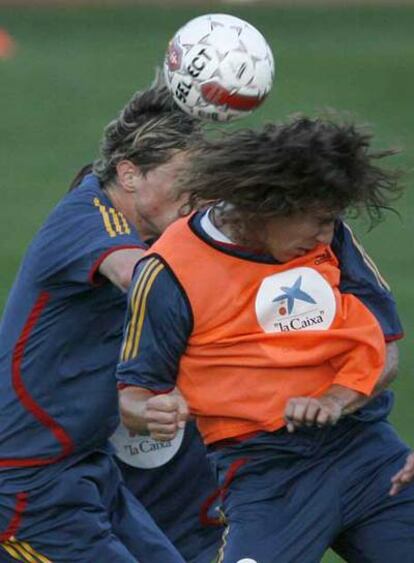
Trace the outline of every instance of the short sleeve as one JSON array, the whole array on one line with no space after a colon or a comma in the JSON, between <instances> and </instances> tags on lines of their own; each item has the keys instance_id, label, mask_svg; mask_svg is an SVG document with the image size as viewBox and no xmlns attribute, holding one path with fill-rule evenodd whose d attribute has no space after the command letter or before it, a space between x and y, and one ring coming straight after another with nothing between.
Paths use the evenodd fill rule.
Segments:
<instances>
[{"instance_id":1,"label":"short sleeve","mask_svg":"<svg viewBox=\"0 0 414 563\"><path fill-rule=\"evenodd\" d=\"M31 253L33 257L33 275L37 282L47 289L64 284L73 284L88 285L103 281L97 274L99 266L106 256L117 250L128 248L141 248L145 246L141 241L136 230L129 224L123 214L111 206L110 202L104 196L86 188L79 188L66 196L51 214L32 243Z\"/></svg>"},{"instance_id":2,"label":"short sleeve","mask_svg":"<svg viewBox=\"0 0 414 563\"><path fill-rule=\"evenodd\" d=\"M128 297L128 311L124 331L123 343L116 375L119 386L131 385L143 387L156 392L166 392L175 387L180 359L185 350L192 327L192 317L189 304L180 286L166 264L154 255L142 260L136 269Z\"/></svg>"},{"instance_id":3,"label":"short sleeve","mask_svg":"<svg viewBox=\"0 0 414 563\"><path fill-rule=\"evenodd\" d=\"M350 293L358 297L377 319L382 328L386 341L397 340L403 336L403 331L398 314L395 300L389 287L375 264L355 237L351 229L346 223L338 222L335 228L334 238L332 244L332 248L338 259L341 272L340 289L343 293Z\"/></svg>"}]
</instances>

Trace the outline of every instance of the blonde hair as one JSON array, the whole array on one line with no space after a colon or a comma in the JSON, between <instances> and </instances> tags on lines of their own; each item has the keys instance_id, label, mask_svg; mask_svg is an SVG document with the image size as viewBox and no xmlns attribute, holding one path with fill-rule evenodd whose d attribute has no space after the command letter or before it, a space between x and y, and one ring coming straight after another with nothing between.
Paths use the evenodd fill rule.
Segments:
<instances>
[{"instance_id":1,"label":"blonde hair","mask_svg":"<svg viewBox=\"0 0 414 563\"><path fill-rule=\"evenodd\" d=\"M200 123L176 106L169 91L158 72L154 82L149 89L137 92L123 109L118 118L109 123L105 129L101 145L101 156L93 163L93 171L99 178L104 186L116 177L116 164L125 159L130 160L140 168L141 173L145 174L152 169L169 161L176 152L189 149L195 141L200 139L201 133Z\"/></svg>"}]
</instances>

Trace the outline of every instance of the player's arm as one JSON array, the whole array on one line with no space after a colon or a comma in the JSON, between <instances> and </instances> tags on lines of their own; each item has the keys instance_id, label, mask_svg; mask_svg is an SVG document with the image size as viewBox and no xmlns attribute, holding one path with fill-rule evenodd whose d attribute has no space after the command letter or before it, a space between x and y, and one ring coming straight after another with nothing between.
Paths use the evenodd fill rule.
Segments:
<instances>
[{"instance_id":1,"label":"player's arm","mask_svg":"<svg viewBox=\"0 0 414 563\"><path fill-rule=\"evenodd\" d=\"M293 432L295 428L303 425L310 426L322 426L334 424L338 421L340 417L351 414L358 410L370 401L374 395L378 394L388 387L395 378L398 370L398 348L395 342L387 343L387 353L385 366L376 384L372 393L368 396L350 388L338 384L334 384L321 396L316 398L310 397L301 397L293 398L288 401L285 412L285 418L289 432Z\"/></svg>"},{"instance_id":2,"label":"player's arm","mask_svg":"<svg viewBox=\"0 0 414 563\"><path fill-rule=\"evenodd\" d=\"M138 261L142 258L145 251L142 249L136 248L134 249L123 249L112 251L109 255L105 257L99 267L99 273L124 292L127 292L130 285L134 269Z\"/></svg>"},{"instance_id":3,"label":"player's arm","mask_svg":"<svg viewBox=\"0 0 414 563\"><path fill-rule=\"evenodd\" d=\"M386 344L386 356L384 369L377 382L371 395L369 396L359 394L359 397L356 397L347 404L344 407L342 415L346 415L351 414L358 410L370 401L372 398L388 388L398 375L399 353L398 344L395 342L390 342Z\"/></svg>"},{"instance_id":4,"label":"player's arm","mask_svg":"<svg viewBox=\"0 0 414 563\"><path fill-rule=\"evenodd\" d=\"M154 439L171 440L189 415L185 401L175 390L179 361L186 348L188 338L192 329L191 314L187 300L167 266L156 257L149 256L138 265L129 293L128 313L120 359L116 373L119 389L120 412L123 423L130 431L136 433L149 433Z\"/></svg>"},{"instance_id":5,"label":"player's arm","mask_svg":"<svg viewBox=\"0 0 414 563\"><path fill-rule=\"evenodd\" d=\"M99 285L108 280L125 292L129 285L136 262L142 257L145 247L133 226L128 224L123 216L103 199L96 196L96 191L92 193L86 187L77 189L67 195L58 207L53 211L38 238L37 249L39 267L36 272L36 281L47 290L63 285L72 284L91 286ZM92 177L91 181L96 188L97 180Z\"/></svg>"},{"instance_id":6,"label":"player's arm","mask_svg":"<svg viewBox=\"0 0 414 563\"><path fill-rule=\"evenodd\" d=\"M184 399L180 394L172 392L167 394L156 395L144 388L130 386L120 390L119 395L119 400L122 422L131 432L139 434L148 434L154 439L162 441L173 439L179 429L184 427L185 423L189 416L188 408Z\"/></svg>"},{"instance_id":7,"label":"player's arm","mask_svg":"<svg viewBox=\"0 0 414 563\"><path fill-rule=\"evenodd\" d=\"M313 426L313 425L322 426L330 424L335 424L340 417L351 414L358 410L370 401L373 397L381 392L389 386L397 375L399 355L397 343L391 342L386 345L386 355L385 366L380 376L375 385L373 392L368 396L345 386L337 384L332 385L323 395L317 398L307 397L302 397L292 398L287 404L285 412L285 417L288 431L293 432L295 428L302 425Z\"/></svg>"},{"instance_id":8,"label":"player's arm","mask_svg":"<svg viewBox=\"0 0 414 563\"><path fill-rule=\"evenodd\" d=\"M345 293L351 293L357 297L367 306L377 319L382 328L386 342L386 356L384 368L371 394L367 395L341 385L334 385L320 398L299 397L289 400L286 408L285 415L288 430L293 431L297 426L334 424L339 417L350 414L360 409L390 385L396 377L398 372L399 351L396 341L402 337L402 329L396 309L395 301L387 285L375 265L355 238L350 228L342 222L337 223L332 247L339 261L341 272L341 291Z\"/></svg>"},{"instance_id":9,"label":"player's arm","mask_svg":"<svg viewBox=\"0 0 414 563\"><path fill-rule=\"evenodd\" d=\"M386 359L384 369L374 388L373 392L369 397L363 396L350 404L345 410L345 414L350 414L361 408L374 397L389 387L398 375L399 353L397 341L403 337L403 330L398 314L395 300L389 287L373 261L356 238L351 229L346 223L339 221L336 225L332 248L338 259L341 272L340 289L342 293L352 293L371 311L381 326L386 344Z\"/></svg>"},{"instance_id":10,"label":"player's arm","mask_svg":"<svg viewBox=\"0 0 414 563\"><path fill-rule=\"evenodd\" d=\"M403 487L413 482L414 480L414 451L408 457L402 469L395 474L391 480L392 485L389 494L392 496L396 495Z\"/></svg>"},{"instance_id":11,"label":"player's arm","mask_svg":"<svg viewBox=\"0 0 414 563\"><path fill-rule=\"evenodd\" d=\"M346 410L357 404L364 399L364 395L350 388L337 384L333 384L324 394L319 397L295 397L290 399L287 403L284 416L286 423L287 430L293 433L299 426L320 426L333 425L345 414Z\"/></svg>"},{"instance_id":12,"label":"player's arm","mask_svg":"<svg viewBox=\"0 0 414 563\"><path fill-rule=\"evenodd\" d=\"M397 309L395 300L389 287L373 261L359 242L348 225L340 220L336 225L332 248L338 260L341 273L340 284L341 293L350 293L356 296L371 312L375 316L383 331L386 343L397 341L403 337L403 331ZM393 368L392 361L388 367Z\"/></svg>"}]
</instances>

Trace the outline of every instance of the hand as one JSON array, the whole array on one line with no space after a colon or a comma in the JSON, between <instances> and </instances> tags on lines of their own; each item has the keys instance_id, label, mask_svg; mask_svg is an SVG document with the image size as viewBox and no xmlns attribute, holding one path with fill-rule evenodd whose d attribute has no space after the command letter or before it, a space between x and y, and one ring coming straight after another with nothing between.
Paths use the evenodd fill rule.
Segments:
<instances>
[{"instance_id":1,"label":"hand","mask_svg":"<svg viewBox=\"0 0 414 563\"><path fill-rule=\"evenodd\" d=\"M316 426L321 427L335 424L342 414L343 406L340 402L331 397L322 396L320 397L297 397L289 399L286 406L284 416L288 432L294 432L296 428L303 426Z\"/></svg>"},{"instance_id":2,"label":"hand","mask_svg":"<svg viewBox=\"0 0 414 563\"><path fill-rule=\"evenodd\" d=\"M414 451L408 457L403 468L394 475L391 480L392 484L389 494L392 496L396 495L403 487L410 483L414 481Z\"/></svg>"},{"instance_id":3,"label":"hand","mask_svg":"<svg viewBox=\"0 0 414 563\"><path fill-rule=\"evenodd\" d=\"M168 441L173 439L176 435L178 430L184 427L189 415L188 407L183 397L178 394L163 394L151 397L146 402L144 412L144 419L146 423L149 434L153 439L161 441Z\"/></svg>"}]
</instances>

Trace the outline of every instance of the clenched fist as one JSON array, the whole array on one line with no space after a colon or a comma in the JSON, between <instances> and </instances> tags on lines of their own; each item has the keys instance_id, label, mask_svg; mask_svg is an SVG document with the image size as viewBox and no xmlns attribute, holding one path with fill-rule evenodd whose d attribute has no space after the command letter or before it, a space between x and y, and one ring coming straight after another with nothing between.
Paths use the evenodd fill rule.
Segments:
<instances>
[{"instance_id":1,"label":"clenched fist","mask_svg":"<svg viewBox=\"0 0 414 563\"><path fill-rule=\"evenodd\" d=\"M164 394L151 397L146 402L143 416L146 423L149 434L154 440L167 441L172 439L176 436L178 429L185 427L185 421L189 418L189 413L187 405L183 397L178 394Z\"/></svg>"},{"instance_id":2,"label":"clenched fist","mask_svg":"<svg viewBox=\"0 0 414 563\"><path fill-rule=\"evenodd\" d=\"M120 390L119 397L120 412L122 421L126 428L133 434L149 434L154 439L162 441L167 441L173 439L179 429L185 427L185 422L189 417L189 411L185 400L177 389L169 393L154 395L148 390L143 388L132 386Z\"/></svg>"}]
</instances>

